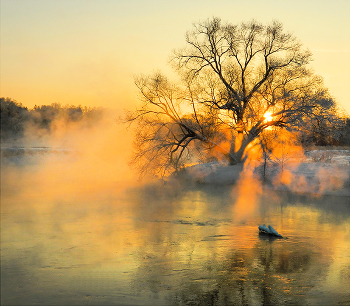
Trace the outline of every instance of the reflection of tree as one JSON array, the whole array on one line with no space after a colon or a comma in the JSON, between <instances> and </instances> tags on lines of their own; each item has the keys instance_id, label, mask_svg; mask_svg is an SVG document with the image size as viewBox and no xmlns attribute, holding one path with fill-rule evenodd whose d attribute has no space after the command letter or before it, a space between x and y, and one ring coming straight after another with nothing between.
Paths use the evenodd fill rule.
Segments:
<instances>
[{"instance_id":1,"label":"reflection of tree","mask_svg":"<svg viewBox=\"0 0 350 306\"><path fill-rule=\"evenodd\" d=\"M191 253L196 252L197 246L192 243L192 249L185 249L180 245L173 245L170 252L172 259L163 255L170 250L166 244L159 244L157 251L153 249L152 257L142 261L135 277L134 288L153 292L154 296L167 295L167 304L172 305L281 305L289 304L298 305L305 305L305 296L308 290L315 286L320 274L320 267L314 266L311 259L312 247L305 246L296 250L290 245L275 241L271 241L260 239L253 248L244 250L233 250L222 258L216 253L206 260L198 261L191 260ZM181 262L181 258L187 258L187 262Z\"/></svg>"},{"instance_id":2,"label":"reflection of tree","mask_svg":"<svg viewBox=\"0 0 350 306\"><path fill-rule=\"evenodd\" d=\"M295 251L290 254L284 253L282 252L279 256L279 261L276 268L276 272L281 273L292 273L296 271L305 271L307 270L309 265L310 265L310 255L308 254L302 254L301 252Z\"/></svg>"},{"instance_id":3,"label":"reflection of tree","mask_svg":"<svg viewBox=\"0 0 350 306\"><path fill-rule=\"evenodd\" d=\"M293 302L293 305L304 305L303 301L302 286L298 286L296 279L309 285L304 286L305 290L311 283L314 284L313 271L308 275L307 271L311 270L310 254L307 253L311 250L305 249L298 251L284 250L279 247L276 247L270 242L265 241L264 245L259 246L262 250L259 255L259 261L260 263L256 279L257 278L261 277L261 281L258 283L261 299L263 305L275 305L282 304L282 300L286 302ZM298 290L301 296L296 295L296 290Z\"/></svg>"},{"instance_id":4,"label":"reflection of tree","mask_svg":"<svg viewBox=\"0 0 350 306\"><path fill-rule=\"evenodd\" d=\"M196 222L197 217L220 220L224 220L228 213L227 201L228 197L223 186L217 193L203 189L199 191L185 190L181 194L175 193L167 198L162 196L162 192L153 190L148 197L146 191L139 199L146 205L152 205L145 216L144 212L145 208L137 209L143 222L135 222L136 226L146 239L139 249L138 267L132 277L133 289L143 297L151 293L154 301L167 305L306 305L313 290L323 284L331 259L322 245L328 242L313 236L311 243L295 236L288 239L271 239L267 236L251 240L250 238L220 235L226 232L225 225L238 236L241 232L231 230L232 222L223 224L212 222ZM283 209L287 212L289 208L299 215L290 218L284 216L288 222L293 220L293 225L289 225L290 229L300 229L303 221L299 218L306 213L311 212L307 207L305 212L300 205L313 206L315 202L314 198L286 193L279 193L280 198L275 204L273 199L268 199L269 210L278 208L281 200L289 205ZM330 224L334 222L334 206L332 214L323 212L325 204L329 205L331 198L317 198L318 209L316 213L312 213L307 219L318 228L320 215L327 219L326 223ZM200 202L201 215L193 215L198 212L192 207L194 201ZM348 217L348 209L346 205L341 204L342 199L338 199L339 208L344 207L344 215ZM186 218L184 213L192 213L191 217ZM190 202L185 202L183 198L188 198ZM208 236L212 239L202 239ZM296 204L299 208L293 209Z\"/></svg>"}]
</instances>

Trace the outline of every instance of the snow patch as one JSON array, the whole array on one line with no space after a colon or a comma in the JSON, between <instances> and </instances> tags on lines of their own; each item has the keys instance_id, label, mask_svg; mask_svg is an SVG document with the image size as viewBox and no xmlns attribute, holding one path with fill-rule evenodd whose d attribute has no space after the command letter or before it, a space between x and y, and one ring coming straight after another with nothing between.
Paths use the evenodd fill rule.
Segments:
<instances>
[{"instance_id":1,"label":"snow patch","mask_svg":"<svg viewBox=\"0 0 350 306\"><path fill-rule=\"evenodd\" d=\"M294 192L322 194L333 194L350 196L350 150L315 150L306 152L306 158L295 160L290 160L282 165L277 163L268 163L265 168L261 165L253 170L253 175L266 183L264 188L280 190L289 190ZM232 166L218 162L210 162L212 163L198 164L184 169L182 177L194 183L213 184L223 185L237 183L240 178L243 168L242 164Z\"/></svg>"}]
</instances>

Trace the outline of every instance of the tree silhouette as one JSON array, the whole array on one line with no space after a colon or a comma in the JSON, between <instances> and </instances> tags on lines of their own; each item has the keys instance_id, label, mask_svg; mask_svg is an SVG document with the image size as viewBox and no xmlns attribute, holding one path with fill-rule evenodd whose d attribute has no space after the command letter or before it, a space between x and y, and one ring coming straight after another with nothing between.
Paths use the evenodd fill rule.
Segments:
<instances>
[{"instance_id":1,"label":"tree silhouette","mask_svg":"<svg viewBox=\"0 0 350 306\"><path fill-rule=\"evenodd\" d=\"M208 156L207 152L219 151L233 164L242 162L244 154L268 127L295 129L301 130L306 118L325 115L330 106L323 101L333 101L319 76L315 75L308 66L311 60L311 53L303 48L300 42L291 34L284 32L282 24L274 21L271 25L263 25L254 21L237 25L222 22L218 17L194 25L194 29L186 34L186 47L174 52L171 62L181 77L181 81L175 86L159 73L150 77L143 76L135 80L140 93L143 105L133 113L128 113L127 122L137 121L138 126L135 141L135 154L133 160L142 172L149 170L161 175L199 157Z\"/></svg>"},{"instance_id":2,"label":"tree silhouette","mask_svg":"<svg viewBox=\"0 0 350 306\"><path fill-rule=\"evenodd\" d=\"M1 125L1 142L10 138L13 139L17 139L22 137L25 129L25 124L29 117L28 109L18 102L9 98L0 98L0 103Z\"/></svg>"}]
</instances>

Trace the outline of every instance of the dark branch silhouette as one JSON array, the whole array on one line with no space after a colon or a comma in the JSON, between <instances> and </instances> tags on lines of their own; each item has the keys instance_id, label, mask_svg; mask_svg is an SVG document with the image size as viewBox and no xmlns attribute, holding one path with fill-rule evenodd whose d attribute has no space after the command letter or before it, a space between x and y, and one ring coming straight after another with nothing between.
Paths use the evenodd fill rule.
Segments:
<instances>
[{"instance_id":1,"label":"dark branch silhouette","mask_svg":"<svg viewBox=\"0 0 350 306\"><path fill-rule=\"evenodd\" d=\"M139 126L136 138L136 153L133 161L140 166L142 171L149 169L177 169L186 162L190 162L196 149L202 153L206 150L218 150L227 157L231 164L241 163L247 147L269 127L301 130L305 121L324 116L330 108L321 103L326 100L333 101L319 76L315 75L308 66L311 60L311 53L303 48L300 42L291 34L284 32L282 24L275 22L266 26L254 21L237 25L225 24L218 17L195 25L194 29L186 34L186 47L174 52L172 63L182 77L181 82L176 86L169 83L166 78L158 74L152 77L142 77L136 80L136 84L141 94L142 107L128 117L128 121L138 121ZM230 147L220 145L224 140L230 143ZM268 112L270 119L265 119Z\"/></svg>"}]
</instances>

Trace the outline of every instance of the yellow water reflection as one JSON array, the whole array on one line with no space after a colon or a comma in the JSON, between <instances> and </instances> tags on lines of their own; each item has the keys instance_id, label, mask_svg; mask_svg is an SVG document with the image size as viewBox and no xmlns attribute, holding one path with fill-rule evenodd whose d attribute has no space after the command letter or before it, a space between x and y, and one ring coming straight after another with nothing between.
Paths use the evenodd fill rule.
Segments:
<instances>
[{"instance_id":1,"label":"yellow water reflection","mask_svg":"<svg viewBox=\"0 0 350 306\"><path fill-rule=\"evenodd\" d=\"M235 215L234 196L230 187L172 189L170 185L128 189L126 192L92 193L91 196L67 193L67 197L46 197L26 196L19 187L16 194L6 194L2 199L2 299L4 304L20 305L29 304L110 305L134 304L143 305L182 305L186 304L205 305L212 303L217 305L286 304L325 304L332 300L342 303L349 301L350 291L350 249L350 214L348 205L341 199L331 207L327 204L335 199L312 199L280 194L262 192L254 213L245 215L243 220L239 214ZM257 235L257 225L263 223L273 225L286 239L273 239Z\"/></svg>"}]
</instances>

